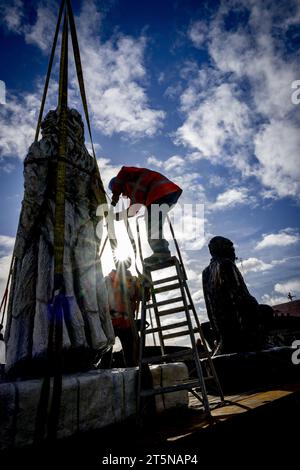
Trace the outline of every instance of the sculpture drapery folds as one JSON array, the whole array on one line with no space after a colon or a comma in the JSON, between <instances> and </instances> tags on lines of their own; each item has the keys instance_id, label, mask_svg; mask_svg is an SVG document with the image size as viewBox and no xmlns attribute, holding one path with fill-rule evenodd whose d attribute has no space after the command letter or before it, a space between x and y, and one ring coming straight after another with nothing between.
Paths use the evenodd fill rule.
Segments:
<instances>
[{"instance_id":1,"label":"sculpture drapery folds","mask_svg":"<svg viewBox=\"0 0 300 470\"><path fill-rule=\"evenodd\" d=\"M7 356L6 371L18 374L28 370L32 371L36 364L42 364L47 352L49 321L48 306L53 294L54 265L53 248L55 212L55 186L58 143L58 111L49 111L42 124L42 139L32 144L24 162L24 196L14 252L16 257L11 286L6 330ZM75 109L68 109L68 116L65 200L65 229L64 276L65 294L69 302L69 315L63 319L63 349L73 369L80 367L88 367L98 352L113 343L114 335L108 310L107 295L98 253L99 243L96 234L96 224L100 221L96 217L96 211L100 201L101 181L97 175L95 159L90 156L84 144L84 126L80 115Z\"/></svg>"}]
</instances>

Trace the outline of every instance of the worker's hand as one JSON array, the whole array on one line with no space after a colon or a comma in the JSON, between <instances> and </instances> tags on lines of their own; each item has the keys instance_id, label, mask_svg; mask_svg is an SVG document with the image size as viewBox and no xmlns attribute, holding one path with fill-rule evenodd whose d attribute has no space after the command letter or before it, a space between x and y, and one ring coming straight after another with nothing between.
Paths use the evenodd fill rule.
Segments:
<instances>
[{"instance_id":1,"label":"worker's hand","mask_svg":"<svg viewBox=\"0 0 300 470\"><path fill-rule=\"evenodd\" d=\"M111 204L114 208L118 202L119 198L119 196L115 195L112 196Z\"/></svg>"}]
</instances>

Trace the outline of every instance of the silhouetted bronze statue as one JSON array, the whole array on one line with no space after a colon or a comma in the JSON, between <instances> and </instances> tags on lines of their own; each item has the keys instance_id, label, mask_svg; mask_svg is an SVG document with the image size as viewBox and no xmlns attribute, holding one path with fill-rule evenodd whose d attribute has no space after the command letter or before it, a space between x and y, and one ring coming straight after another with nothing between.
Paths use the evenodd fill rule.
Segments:
<instances>
[{"instance_id":1,"label":"silhouetted bronze statue","mask_svg":"<svg viewBox=\"0 0 300 470\"><path fill-rule=\"evenodd\" d=\"M204 295L208 315L215 338L216 344L215 355L241 351L248 351L260 349L264 346L265 340L265 334L273 318L273 309L267 305L260 305L257 301L249 292L242 276L235 263L236 258L235 251L233 244L229 239L219 236L210 239L209 248L212 258L209 266L204 269L202 278Z\"/></svg>"}]
</instances>

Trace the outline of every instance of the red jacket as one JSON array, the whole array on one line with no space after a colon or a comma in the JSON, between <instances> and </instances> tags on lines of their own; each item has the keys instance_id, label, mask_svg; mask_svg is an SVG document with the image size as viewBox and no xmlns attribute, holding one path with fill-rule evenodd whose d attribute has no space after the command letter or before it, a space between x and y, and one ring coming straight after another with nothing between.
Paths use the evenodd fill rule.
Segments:
<instances>
[{"instance_id":1,"label":"red jacket","mask_svg":"<svg viewBox=\"0 0 300 470\"><path fill-rule=\"evenodd\" d=\"M175 192L182 192L181 188L161 174L157 172L144 168L130 167L123 166L119 172L113 185L112 188L113 195L118 197L122 194L130 198L132 204L144 204L146 207L155 202L164 196L168 195Z\"/></svg>"},{"instance_id":2,"label":"red jacket","mask_svg":"<svg viewBox=\"0 0 300 470\"><path fill-rule=\"evenodd\" d=\"M118 272L113 269L105 279L108 295L108 302L113 326L121 328L130 328L130 322L128 312L129 309L134 318L135 316L139 300L142 300L142 287L139 280L136 276L132 276L131 272L127 270Z\"/></svg>"}]
</instances>

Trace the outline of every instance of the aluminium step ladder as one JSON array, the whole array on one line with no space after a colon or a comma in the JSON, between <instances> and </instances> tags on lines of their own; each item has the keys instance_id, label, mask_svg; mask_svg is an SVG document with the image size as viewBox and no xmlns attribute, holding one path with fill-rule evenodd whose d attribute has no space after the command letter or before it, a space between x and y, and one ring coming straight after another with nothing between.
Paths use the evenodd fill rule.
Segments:
<instances>
[{"instance_id":1,"label":"aluminium step ladder","mask_svg":"<svg viewBox=\"0 0 300 470\"><path fill-rule=\"evenodd\" d=\"M224 403L224 397L216 371L211 357L211 353L208 349L198 316L187 284L187 278L177 242L176 244L179 259L174 256L162 263L144 266L144 277L145 281L141 312L141 323L137 404L137 414L140 418L147 398L159 394L170 393L182 390L188 390L202 403L206 414L211 415L206 386L208 382L215 385L216 391L220 398L221 404ZM148 371L149 376L149 364L153 364L182 361L188 359L192 359L195 365L195 378L175 383L171 385L154 388L143 386L143 374ZM166 353L166 341L173 338L188 336L191 343L191 349L172 353ZM145 357L146 336L158 334L161 354L153 357ZM154 280L153 275L157 272L161 272L172 269L176 272L172 275ZM200 336L203 351L199 354L195 334ZM148 302L144 291L150 288L151 297ZM170 296L164 300L159 300L158 296L163 293ZM146 329L147 315L150 320L151 328ZM173 315L183 314L183 319L177 320ZM154 312L155 326L151 316L151 308ZM169 324L163 324L163 319L169 319Z\"/></svg>"}]
</instances>

